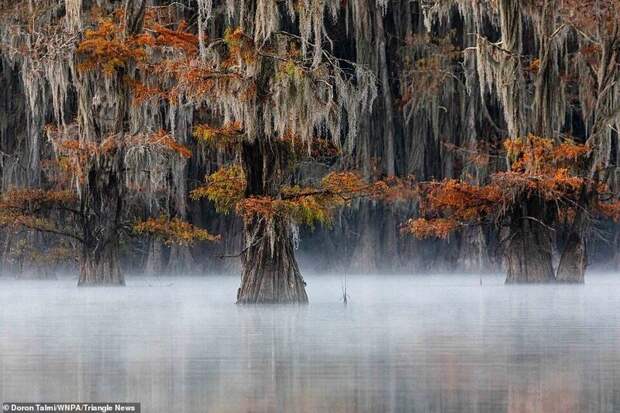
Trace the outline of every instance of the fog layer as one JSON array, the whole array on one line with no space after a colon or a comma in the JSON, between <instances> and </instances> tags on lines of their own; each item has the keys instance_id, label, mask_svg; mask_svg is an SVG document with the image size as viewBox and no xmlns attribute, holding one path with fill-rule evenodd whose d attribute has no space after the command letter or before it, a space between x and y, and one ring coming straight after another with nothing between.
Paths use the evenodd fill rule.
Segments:
<instances>
[{"instance_id":1,"label":"fog layer","mask_svg":"<svg viewBox=\"0 0 620 413\"><path fill-rule=\"evenodd\" d=\"M585 286L504 286L502 277L455 276L403 277L347 277L348 306L342 304L343 275L307 277L310 306L234 306L237 277L182 278L129 278L127 288L75 288L75 280L43 281L14 281L0 278L0 401L138 401L146 412L239 412L348 411L371 412L433 411L450 412L543 412L619 411L620 399L620 280L612 276L592 275Z\"/></svg>"}]
</instances>

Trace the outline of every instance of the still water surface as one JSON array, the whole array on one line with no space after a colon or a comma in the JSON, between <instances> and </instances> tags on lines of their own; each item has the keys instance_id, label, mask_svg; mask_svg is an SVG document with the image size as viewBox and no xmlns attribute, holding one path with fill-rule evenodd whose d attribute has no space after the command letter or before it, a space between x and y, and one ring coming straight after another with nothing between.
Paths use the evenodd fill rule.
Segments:
<instances>
[{"instance_id":1,"label":"still water surface","mask_svg":"<svg viewBox=\"0 0 620 413\"><path fill-rule=\"evenodd\" d=\"M485 276L481 287L478 276L378 277L348 277L349 304L341 304L342 276L307 276L310 306L245 307L233 305L238 277L184 278L130 278L126 288L75 288L75 280L43 281L15 281L0 277L0 401L139 401L144 412L580 412L620 412L620 275L591 275L586 286L504 286L502 277Z\"/></svg>"}]
</instances>

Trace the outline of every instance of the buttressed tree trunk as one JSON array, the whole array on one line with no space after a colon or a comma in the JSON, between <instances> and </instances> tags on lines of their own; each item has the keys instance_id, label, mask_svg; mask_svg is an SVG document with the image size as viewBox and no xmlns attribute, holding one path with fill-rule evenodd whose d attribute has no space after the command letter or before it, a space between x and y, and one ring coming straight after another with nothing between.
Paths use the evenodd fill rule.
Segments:
<instances>
[{"instance_id":1,"label":"buttressed tree trunk","mask_svg":"<svg viewBox=\"0 0 620 413\"><path fill-rule=\"evenodd\" d=\"M264 303L306 303L308 299L305 289L305 283L299 270L295 256L290 224L286 217L276 216L271 219L256 217L244 223L244 235L245 249L242 255L243 267L241 285L238 291L237 302L245 304ZM286 177L288 160L286 144L256 139L253 143L243 143L242 158L247 181L246 196L275 196L278 184Z\"/></svg>"},{"instance_id":2,"label":"buttressed tree trunk","mask_svg":"<svg viewBox=\"0 0 620 413\"><path fill-rule=\"evenodd\" d=\"M583 211L578 211L569 231L562 253L557 271L556 278L558 282L567 283L585 283L585 273L587 265L587 253L585 232L586 230L586 219ZM587 205L588 201L592 196L584 188L581 204Z\"/></svg>"},{"instance_id":3,"label":"buttressed tree trunk","mask_svg":"<svg viewBox=\"0 0 620 413\"><path fill-rule=\"evenodd\" d=\"M92 160L89 166L81 202L81 209L84 217L83 228L83 247L81 256L79 285L124 285L124 279L119 264L119 228L123 205L123 166L122 149L117 149L113 155L102 156L97 159Z\"/></svg>"},{"instance_id":4,"label":"buttressed tree trunk","mask_svg":"<svg viewBox=\"0 0 620 413\"><path fill-rule=\"evenodd\" d=\"M124 278L119 266L118 247L118 240L115 238L104 241L96 242L92 244L84 244L81 255L80 270L80 275L78 283L79 286L95 286L116 285L120 286L124 285Z\"/></svg>"},{"instance_id":5,"label":"buttressed tree trunk","mask_svg":"<svg viewBox=\"0 0 620 413\"><path fill-rule=\"evenodd\" d=\"M237 302L242 304L267 303L306 303L308 299L305 289L305 284L298 267L295 257L290 227L287 221L279 217L269 220L257 218L245 224L244 233L248 249L244 253L242 258L243 264L242 284L238 292Z\"/></svg>"},{"instance_id":6,"label":"buttressed tree trunk","mask_svg":"<svg viewBox=\"0 0 620 413\"><path fill-rule=\"evenodd\" d=\"M123 81L124 73L118 72L114 82L110 82L111 87L104 89L95 76L87 73L79 86L79 112L83 120L81 128L84 139L95 140L98 145L102 145L105 139L112 139L110 147L92 156L85 169L85 181L82 188L81 203L83 238L83 250L81 256L79 285L124 285L124 278L119 265L119 233L124 206L125 186L124 143L130 98ZM125 20L124 35L129 36L139 33L142 29L147 0L124 0Z\"/></svg>"},{"instance_id":7,"label":"buttressed tree trunk","mask_svg":"<svg viewBox=\"0 0 620 413\"><path fill-rule=\"evenodd\" d=\"M585 238L577 232L571 232L568 238L561 257L556 278L558 282L565 283L584 283L585 279L585 272L587 265L587 252Z\"/></svg>"},{"instance_id":8,"label":"buttressed tree trunk","mask_svg":"<svg viewBox=\"0 0 620 413\"><path fill-rule=\"evenodd\" d=\"M510 229L510 236L505 254L506 254L507 276L506 283L510 284L517 283L549 283L555 281L552 260L552 245L550 236L544 224L545 217L544 204L537 200L528 200L514 211Z\"/></svg>"}]
</instances>

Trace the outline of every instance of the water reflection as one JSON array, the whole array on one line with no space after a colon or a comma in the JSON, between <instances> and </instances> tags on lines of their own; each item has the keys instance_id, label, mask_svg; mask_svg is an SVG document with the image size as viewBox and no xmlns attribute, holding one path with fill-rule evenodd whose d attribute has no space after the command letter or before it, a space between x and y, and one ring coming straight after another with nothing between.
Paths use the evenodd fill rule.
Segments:
<instances>
[{"instance_id":1,"label":"water reflection","mask_svg":"<svg viewBox=\"0 0 620 413\"><path fill-rule=\"evenodd\" d=\"M237 278L179 279L133 279L125 289L76 289L72 280L19 282L0 279L0 400L47 401L76 400L99 401L140 401L145 412L607 412L620 411L620 282L609 276L591 277L587 286L503 286L501 278L487 277L480 288L477 277L349 277L350 305L339 304L340 281L339 277L309 277L311 306L241 307L233 305Z\"/></svg>"}]
</instances>

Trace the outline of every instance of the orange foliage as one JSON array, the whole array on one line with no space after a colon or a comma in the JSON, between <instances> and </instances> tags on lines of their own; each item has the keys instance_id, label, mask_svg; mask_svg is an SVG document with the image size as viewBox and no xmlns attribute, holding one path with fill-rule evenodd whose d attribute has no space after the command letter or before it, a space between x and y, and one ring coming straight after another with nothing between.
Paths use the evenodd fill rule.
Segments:
<instances>
[{"instance_id":1,"label":"orange foliage","mask_svg":"<svg viewBox=\"0 0 620 413\"><path fill-rule=\"evenodd\" d=\"M447 239L449 235L457 229L459 225L455 220L444 218L429 219L423 218L419 218L415 219L411 219L406 222L401 229L402 232L411 234L420 239L430 238L434 237L442 239Z\"/></svg>"},{"instance_id":2,"label":"orange foliage","mask_svg":"<svg viewBox=\"0 0 620 413\"><path fill-rule=\"evenodd\" d=\"M362 198L370 198L391 201L407 198L413 192L406 188L409 184L397 178L393 178L368 184L358 173L351 171L331 172L323 178L319 186L315 187L309 187L291 186L282 188L278 198L268 197L251 197L241 200L237 205L237 212L246 220L258 217L270 219L277 215L289 218L298 223L313 226L317 223L330 225L334 210L347 206L355 199Z\"/></svg>"},{"instance_id":3,"label":"orange foliage","mask_svg":"<svg viewBox=\"0 0 620 413\"><path fill-rule=\"evenodd\" d=\"M170 58L152 65L152 73L157 76L163 81L167 81L174 85L163 92L153 88L155 96L162 96L171 101L178 101L180 97L184 96L191 100L199 100L208 96L213 97L220 95L223 91L230 90L242 101L246 101L254 97L256 92L255 83L251 80L245 79L238 73L232 70L224 71L216 67L210 62L204 63L198 59L181 56L177 58Z\"/></svg>"},{"instance_id":4,"label":"orange foliage","mask_svg":"<svg viewBox=\"0 0 620 413\"><path fill-rule=\"evenodd\" d=\"M540 68L540 59L536 58L532 60L529 65L528 68L529 71L535 74L539 72Z\"/></svg>"},{"instance_id":5,"label":"orange foliage","mask_svg":"<svg viewBox=\"0 0 620 413\"><path fill-rule=\"evenodd\" d=\"M199 187L191 192L190 197L195 200L205 198L213 202L218 212L223 213L228 213L234 209L243 197L246 187L246 182L244 173L242 169L238 164L224 167L207 177L207 185Z\"/></svg>"},{"instance_id":6,"label":"orange foliage","mask_svg":"<svg viewBox=\"0 0 620 413\"><path fill-rule=\"evenodd\" d=\"M56 205L71 204L69 203L77 202L78 198L74 192L66 190L46 190L34 188L13 188L4 192L0 198L0 209L5 210L17 210L21 211L36 210Z\"/></svg>"},{"instance_id":7,"label":"orange foliage","mask_svg":"<svg viewBox=\"0 0 620 413\"><path fill-rule=\"evenodd\" d=\"M316 223L326 224L330 223L330 206L318 195L300 194L289 199L276 199L264 196L258 197L249 197L242 200L237 204L237 213L247 221L257 217L269 220L277 216L285 217L301 224L312 226Z\"/></svg>"},{"instance_id":8,"label":"orange foliage","mask_svg":"<svg viewBox=\"0 0 620 413\"><path fill-rule=\"evenodd\" d=\"M148 28L155 33L155 45L161 47L167 47L179 50L183 52L188 56L192 56L196 55L198 51L199 41L198 37L194 34L187 31L188 26L185 21L181 21L178 25L176 30L169 29L159 24L155 23L149 25Z\"/></svg>"},{"instance_id":9,"label":"orange foliage","mask_svg":"<svg viewBox=\"0 0 620 413\"><path fill-rule=\"evenodd\" d=\"M357 174L353 172L336 172L328 174L318 187L304 187L294 186L282 187L277 197L261 196L255 196L245 197L246 181L242 168L238 164L222 168L208 177L207 184L192 191L191 195L193 199L207 198L214 203L218 212L228 213L234 209L239 215L248 220L258 217L272 219L275 215L289 218L302 224L313 225L318 222L323 224L329 223L331 211L338 207L345 205L354 198L369 195L372 187L368 184Z\"/></svg>"},{"instance_id":10,"label":"orange foliage","mask_svg":"<svg viewBox=\"0 0 620 413\"><path fill-rule=\"evenodd\" d=\"M77 204L78 198L74 192L65 190L48 190L28 188L14 188L6 191L0 197L0 226L15 229L23 227L35 230L47 232L54 232L60 235L71 235L75 237L67 228L58 228L55 221L49 218L48 211L54 209L61 210L73 207Z\"/></svg>"},{"instance_id":11,"label":"orange foliage","mask_svg":"<svg viewBox=\"0 0 620 413\"><path fill-rule=\"evenodd\" d=\"M554 151L553 155L554 159L561 161L576 161L585 156L590 152L590 148L586 145L581 145L570 141L566 141L554 147Z\"/></svg>"},{"instance_id":12,"label":"orange foliage","mask_svg":"<svg viewBox=\"0 0 620 413\"><path fill-rule=\"evenodd\" d=\"M334 172L330 173L323 178L321 182L321 188L329 193L333 195L346 197L348 196L357 195L369 190L369 185L358 173L350 171L343 171L341 172Z\"/></svg>"},{"instance_id":13,"label":"orange foliage","mask_svg":"<svg viewBox=\"0 0 620 413\"><path fill-rule=\"evenodd\" d=\"M532 135L526 137L509 139L504 142L504 147L510 160L512 161L511 169L514 171L524 172L528 174L545 173L549 173L558 168L576 166L576 163L585 157L590 152L590 148L586 145L578 144L569 140L559 143L555 143L550 139L542 138Z\"/></svg>"},{"instance_id":14,"label":"orange foliage","mask_svg":"<svg viewBox=\"0 0 620 413\"><path fill-rule=\"evenodd\" d=\"M620 223L620 201L613 202L609 202L603 203L598 204L598 211L605 217L612 220L616 223Z\"/></svg>"},{"instance_id":15,"label":"orange foliage","mask_svg":"<svg viewBox=\"0 0 620 413\"><path fill-rule=\"evenodd\" d=\"M509 171L493 173L487 185L473 185L459 180L447 180L420 184L419 189L421 218L407 221L402 230L421 238L432 236L446 238L449 233L466 224L473 223L492 222L496 223L506 216L516 206L533 197L546 202L553 202L558 208L557 219L564 222L575 218L569 211L578 201L589 180L581 175L582 160L591 152L587 146L568 141L556 144L552 140L530 135L523 138L508 139L504 143L507 156L511 163Z\"/></svg>"},{"instance_id":16,"label":"orange foliage","mask_svg":"<svg viewBox=\"0 0 620 413\"><path fill-rule=\"evenodd\" d=\"M286 205L280 200L265 196L255 196L241 199L236 205L236 212L240 215L247 221L248 221L255 217L260 217L268 219L272 219L276 214L284 211Z\"/></svg>"},{"instance_id":17,"label":"orange foliage","mask_svg":"<svg viewBox=\"0 0 620 413\"><path fill-rule=\"evenodd\" d=\"M250 64L256 61L256 49L252 37L246 35L241 27L234 28L226 28L224 36L224 41L228 49L229 58L224 63L224 67L233 67L241 63Z\"/></svg>"},{"instance_id":18,"label":"orange foliage","mask_svg":"<svg viewBox=\"0 0 620 413\"><path fill-rule=\"evenodd\" d=\"M48 137L55 147L57 156L57 168L65 175L65 179L77 178L78 182L83 182L87 163L99 156L112 154L121 147L128 148L139 146L143 146L174 153L185 158L191 158L192 154L191 150L178 142L172 135L163 130L148 134L125 135L122 139L116 135L111 135L107 137L100 143L85 140L80 138L77 125L72 124L61 130L50 126L46 129Z\"/></svg>"},{"instance_id":19,"label":"orange foliage","mask_svg":"<svg viewBox=\"0 0 620 413\"><path fill-rule=\"evenodd\" d=\"M86 30L84 34L84 40L78 45L77 52L83 59L78 65L79 71L88 71L98 69L109 75L115 73L118 69L123 68L131 61L143 61L146 57L145 47L155 45L155 38L149 34L140 34L126 38L123 36L123 29L116 19L112 18L103 18L98 22L97 27L93 30Z\"/></svg>"},{"instance_id":20,"label":"orange foliage","mask_svg":"<svg viewBox=\"0 0 620 413\"><path fill-rule=\"evenodd\" d=\"M620 18L620 2L617 0L563 0L560 4L558 13L563 16L566 21L578 28L580 31L591 34L597 34L601 33L601 29L612 32L615 24Z\"/></svg>"},{"instance_id":21,"label":"orange foliage","mask_svg":"<svg viewBox=\"0 0 620 413\"><path fill-rule=\"evenodd\" d=\"M183 97L196 101L209 96L220 96L224 93L232 94L242 101L250 101L256 97L256 84L253 78L246 78L244 66L250 65L256 62L258 53L251 37L245 34L241 28L228 28L221 40L227 51L223 62L198 58L199 40L184 21L179 22L174 29L168 28L175 24L157 13L155 7L147 11L144 24L145 32L132 36L125 36L123 28L122 12L100 18L96 23L95 29L86 31L83 41L79 44L77 52L81 59L78 66L80 71L99 70L108 75L119 72L132 63L138 70L130 76L126 74L123 78L133 92L133 103L138 104L151 99L164 99L177 102ZM213 44L221 42L217 39Z\"/></svg>"},{"instance_id":22,"label":"orange foliage","mask_svg":"<svg viewBox=\"0 0 620 413\"><path fill-rule=\"evenodd\" d=\"M189 223L178 218L170 218L166 216L161 216L157 218L151 218L145 221L134 224L133 230L139 234L149 234L160 238L168 245L176 244L181 245L190 245L197 241L217 241L221 237L212 235L207 230L196 227Z\"/></svg>"},{"instance_id":23,"label":"orange foliage","mask_svg":"<svg viewBox=\"0 0 620 413\"><path fill-rule=\"evenodd\" d=\"M496 185L478 186L455 180L448 180L438 183L432 183L420 186L422 197L420 207L424 213L444 213L448 214L455 219L461 221L469 221L481 216L490 215L502 201L503 197L502 189Z\"/></svg>"},{"instance_id":24,"label":"orange foliage","mask_svg":"<svg viewBox=\"0 0 620 413\"><path fill-rule=\"evenodd\" d=\"M193 136L198 140L207 144L229 149L236 146L238 144L243 133L243 126L238 122L230 122L219 128L201 124L195 126L193 132Z\"/></svg>"},{"instance_id":25,"label":"orange foliage","mask_svg":"<svg viewBox=\"0 0 620 413\"><path fill-rule=\"evenodd\" d=\"M159 145L175 153L184 158L191 158L192 154L191 150L184 145L178 143L174 137L162 129L148 136L147 141L150 144L155 145Z\"/></svg>"},{"instance_id":26,"label":"orange foliage","mask_svg":"<svg viewBox=\"0 0 620 413\"><path fill-rule=\"evenodd\" d=\"M331 140L319 137L315 137L308 142L303 142L300 137L296 135L291 131L288 131L279 139L290 144L293 151L297 156L304 157L308 157L314 159L327 159L334 158L342 154L339 148L335 146Z\"/></svg>"},{"instance_id":27,"label":"orange foliage","mask_svg":"<svg viewBox=\"0 0 620 413\"><path fill-rule=\"evenodd\" d=\"M417 199L418 191L415 182L415 178L411 176L403 178L392 176L373 182L368 192L369 193L368 197L372 199L390 203Z\"/></svg>"},{"instance_id":28,"label":"orange foliage","mask_svg":"<svg viewBox=\"0 0 620 413\"><path fill-rule=\"evenodd\" d=\"M142 104L152 99L161 100L166 99L168 95L166 92L157 86L152 86L136 80L129 77L125 75L124 80L132 92L132 105L137 106Z\"/></svg>"},{"instance_id":29,"label":"orange foliage","mask_svg":"<svg viewBox=\"0 0 620 413\"><path fill-rule=\"evenodd\" d=\"M514 199L524 193L528 196L536 194L547 200L552 200L577 194L586 182L584 178L579 176L581 162L590 151L587 146L568 141L556 144L551 140L530 135L525 138L508 139L504 143L509 158L512 162L510 171L497 173L492 177L492 181L503 188Z\"/></svg>"},{"instance_id":30,"label":"orange foliage","mask_svg":"<svg viewBox=\"0 0 620 413\"><path fill-rule=\"evenodd\" d=\"M121 13L99 19L94 30L86 30L84 39L79 45L77 51L81 59L78 66L80 71L100 70L109 76L133 62L140 71L136 77L124 76L123 81L127 83L133 92L134 105L153 98L176 100L182 95L200 97L210 93L217 86L225 87L228 80L239 78L238 74L217 71L211 66L196 59L199 41L197 36L189 31L188 25L183 21L177 24L175 29L171 29L158 22L161 18L156 17L152 9L146 13L145 24L145 32L128 37L124 33ZM148 84L141 80L140 72L152 80ZM152 83L153 78L162 85L167 84L166 89ZM240 95L251 94L250 87L244 91L240 91Z\"/></svg>"}]
</instances>

